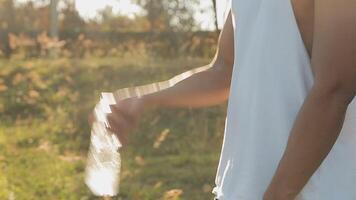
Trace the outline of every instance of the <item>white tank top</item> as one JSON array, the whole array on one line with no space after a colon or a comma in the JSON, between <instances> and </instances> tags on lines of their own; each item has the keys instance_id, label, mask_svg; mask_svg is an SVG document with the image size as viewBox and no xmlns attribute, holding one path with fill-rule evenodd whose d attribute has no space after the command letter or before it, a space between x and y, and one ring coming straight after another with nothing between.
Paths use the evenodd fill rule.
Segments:
<instances>
[{"instance_id":1,"label":"white tank top","mask_svg":"<svg viewBox=\"0 0 356 200\"><path fill-rule=\"evenodd\" d=\"M313 83L313 75L311 69L310 60L298 28L290 0L232 0L231 6L233 15L235 56L235 61L233 70L223 144L213 192L219 200L262 200L263 195L269 184L285 149L289 135L297 114L301 107ZM356 102L355 98L349 106L343 128L340 135L328 156L307 183L296 199L301 200L356 200Z\"/></svg>"}]
</instances>

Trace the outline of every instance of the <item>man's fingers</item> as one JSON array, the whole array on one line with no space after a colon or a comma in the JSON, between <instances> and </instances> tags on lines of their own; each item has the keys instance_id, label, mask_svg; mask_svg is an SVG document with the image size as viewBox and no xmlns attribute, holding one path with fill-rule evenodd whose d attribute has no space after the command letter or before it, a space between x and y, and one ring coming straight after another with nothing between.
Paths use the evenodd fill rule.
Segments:
<instances>
[{"instance_id":1,"label":"man's fingers","mask_svg":"<svg viewBox=\"0 0 356 200\"><path fill-rule=\"evenodd\" d=\"M128 138L127 138L128 136L126 128L123 128L126 126L122 124L124 123L120 123L119 118L114 115L110 115L109 117L108 115L108 120L110 127L107 128L107 130L113 134L115 134L118 138L121 144L124 146L127 144Z\"/></svg>"},{"instance_id":2,"label":"man's fingers","mask_svg":"<svg viewBox=\"0 0 356 200\"><path fill-rule=\"evenodd\" d=\"M110 128L114 130L123 129L125 125L124 126L123 119L120 115L119 115L115 113L112 113L107 115L107 120L109 127Z\"/></svg>"},{"instance_id":3,"label":"man's fingers","mask_svg":"<svg viewBox=\"0 0 356 200\"><path fill-rule=\"evenodd\" d=\"M122 134L115 134L118 138L123 147L127 145L128 141L128 134L124 133Z\"/></svg>"},{"instance_id":4,"label":"man's fingers","mask_svg":"<svg viewBox=\"0 0 356 200\"><path fill-rule=\"evenodd\" d=\"M91 112L88 117L88 122L90 126L94 123L95 119L94 113L92 112Z\"/></svg>"},{"instance_id":5,"label":"man's fingers","mask_svg":"<svg viewBox=\"0 0 356 200\"><path fill-rule=\"evenodd\" d=\"M119 113L128 121L132 123L135 121L133 117L134 116L132 116L126 112L122 111L125 109L127 110L129 108L122 108L116 104L114 105L110 105L110 108L113 113Z\"/></svg>"},{"instance_id":6,"label":"man's fingers","mask_svg":"<svg viewBox=\"0 0 356 200\"><path fill-rule=\"evenodd\" d=\"M119 130L121 131L115 130L114 130L111 128L107 128L109 132L116 135L117 136L119 140L122 145L122 146L126 146L126 145L128 141L127 137L128 137L126 132Z\"/></svg>"},{"instance_id":7,"label":"man's fingers","mask_svg":"<svg viewBox=\"0 0 356 200\"><path fill-rule=\"evenodd\" d=\"M116 133L118 136L125 135L129 130L131 128L129 127L133 125L125 119L120 113L112 113L107 116L107 117L109 125L109 129L110 131Z\"/></svg>"},{"instance_id":8,"label":"man's fingers","mask_svg":"<svg viewBox=\"0 0 356 200\"><path fill-rule=\"evenodd\" d=\"M133 129L136 124L136 121L134 117L130 115L129 110L131 108L125 107L121 107L124 105L119 106L115 104L116 105L110 105L111 113L107 115L108 124L109 124L108 130L116 135L124 147L128 142L128 133Z\"/></svg>"},{"instance_id":9,"label":"man's fingers","mask_svg":"<svg viewBox=\"0 0 356 200\"><path fill-rule=\"evenodd\" d=\"M111 133L116 135L123 146L124 148L128 142L128 133L134 124L131 116L130 115L129 117L127 113L123 114L125 113L115 105L110 105L110 108L112 112L106 115L107 120L108 124L107 130ZM92 126L95 121L97 120L94 111L89 114L87 119L90 126Z\"/></svg>"}]
</instances>

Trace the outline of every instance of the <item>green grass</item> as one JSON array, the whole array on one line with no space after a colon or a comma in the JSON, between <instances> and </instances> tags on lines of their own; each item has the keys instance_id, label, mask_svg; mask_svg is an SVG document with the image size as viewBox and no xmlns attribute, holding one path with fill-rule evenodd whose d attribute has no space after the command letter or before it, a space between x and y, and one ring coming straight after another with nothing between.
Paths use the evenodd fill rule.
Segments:
<instances>
[{"instance_id":1,"label":"green grass","mask_svg":"<svg viewBox=\"0 0 356 200\"><path fill-rule=\"evenodd\" d=\"M86 155L89 143L89 128L86 121L87 115L96 102L101 91L110 91L130 86L145 84L168 79L177 74L208 63L207 59L192 58L171 60L151 59L143 56L138 58L109 58L59 59L0 60L0 199L38 200L45 199L63 199L70 200L99 199L91 194L83 182ZM167 191L180 188L183 192L178 199L198 200L212 199L211 189L214 185L214 180L222 141L226 104L216 107L201 109L159 109L145 114L135 132L131 135L129 147L122 152L122 167L120 193L115 199L136 200L151 200L162 199ZM158 148L153 148L153 144L161 132L166 129L170 129L168 135Z\"/></svg>"}]
</instances>

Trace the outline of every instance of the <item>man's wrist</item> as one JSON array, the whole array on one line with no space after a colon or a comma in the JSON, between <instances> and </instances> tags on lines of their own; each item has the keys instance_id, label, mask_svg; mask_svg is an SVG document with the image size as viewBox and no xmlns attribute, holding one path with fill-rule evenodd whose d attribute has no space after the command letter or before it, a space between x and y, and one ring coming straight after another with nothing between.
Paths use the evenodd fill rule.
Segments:
<instances>
[{"instance_id":1,"label":"man's wrist","mask_svg":"<svg viewBox=\"0 0 356 200\"><path fill-rule=\"evenodd\" d=\"M265 192L264 195L263 200L294 200L297 195L298 194L282 185L275 186L277 185L272 183L269 186Z\"/></svg>"},{"instance_id":2,"label":"man's wrist","mask_svg":"<svg viewBox=\"0 0 356 200\"><path fill-rule=\"evenodd\" d=\"M141 97L140 98L142 102L144 109L145 110L152 110L158 107L159 104L157 99L151 94L146 94L148 95L144 95Z\"/></svg>"}]
</instances>

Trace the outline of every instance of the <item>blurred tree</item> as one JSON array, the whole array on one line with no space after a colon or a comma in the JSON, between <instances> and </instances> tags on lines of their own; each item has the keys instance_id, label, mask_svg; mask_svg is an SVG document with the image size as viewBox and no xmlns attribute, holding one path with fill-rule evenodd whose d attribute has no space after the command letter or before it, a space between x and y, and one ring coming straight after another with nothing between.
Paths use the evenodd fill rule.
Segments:
<instances>
[{"instance_id":1,"label":"blurred tree","mask_svg":"<svg viewBox=\"0 0 356 200\"><path fill-rule=\"evenodd\" d=\"M196 27L196 23L193 16L194 12L194 6L198 4L199 0L184 1L186 0L164 0L160 1L154 0L133 0L133 2L142 7L145 12L150 25L150 31L180 30L186 31L190 31Z\"/></svg>"},{"instance_id":2,"label":"blurred tree","mask_svg":"<svg viewBox=\"0 0 356 200\"><path fill-rule=\"evenodd\" d=\"M110 6L108 6L98 12L98 15L96 19L92 20L88 20L86 23L87 28L85 28L89 31L97 31L99 30L103 32L144 32L149 30L149 23L146 17L145 16L137 15L136 14L134 18L131 18L127 16L119 14L113 12L113 8Z\"/></svg>"},{"instance_id":3,"label":"blurred tree","mask_svg":"<svg viewBox=\"0 0 356 200\"><path fill-rule=\"evenodd\" d=\"M16 25L15 16L15 10L14 1L12 0L4 0L0 1L0 47L6 57L9 57L11 54L11 50L8 40L9 42L8 34L11 32L15 31L15 23Z\"/></svg>"},{"instance_id":4,"label":"blurred tree","mask_svg":"<svg viewBox=\"0 0 356 200\"><path fill-rule=\"evenodd\" d=\"M145 10L147 19L148 19L149 23L149 28L151 31L155 30L159 31L167 29L170 26L169 21L170 21L168 11L162 1L148 0L134 0L135 2Z\"/></svg>"},{"instance_id":5,"label":"blurred tree","mask_svg":"<svg viewBox=\"0 0 356 200\"><path fill-rule=\"evenodd\" d=\"M14 1L12 0L3 0L1 1L0 2L0 14L1 28L9 30L14 30L15 27L14 27L16 20Z\"/></svg>"},{"instance_id":6,"label":"blurred tree","mask_svg":"<svg viewBox=\"0 0 356 200\"><path fill-rule=\"evenodd\" d=\"M213 7L214 11L214 19L215 31L218 32L219 31L218 24L217 13L217 9L216 0L212 0Z\"/></svg>"},{"instance_id":7,"label":"blurred tree","mask_svg":"<svg viewBox=\"0 0 356 200\"><path fill-rule=\"evenodd\" d=\"M50 16L51 22L50 31L50 35L53 37L58 37L58 9L57 11L58 0L51 0L50 3L51 12Z\"/></svg>"},{"instance_id":8,"label":"blurred tree","mask_svg":"<svg viewBox=\"0 0 356 200\"><path fill-rule=\"evenodd\" d=\"M16 16L16 21L14 25L16 30L16 32L37 32L48 31L50 22L48 17L50 13L49 10L49 4L36 4L32 1L28 1L28 2L17 4L15 8Z\"/></svg>"},{"instance_id":9,"label":"blurred tree","mask_svg":"<svg viewBox=\"0 0 356 200\"><path fill-rule=\"evenodd\" d=\"M74 0L66 0L62 2L64 3L64 4L63 8L60 13L60 28L59 26L60 31L73 31L77 33L79 32L83 32L85 28L85 23L84 18L83 20L76 9Z\"/></svg>"}]
</instances>

